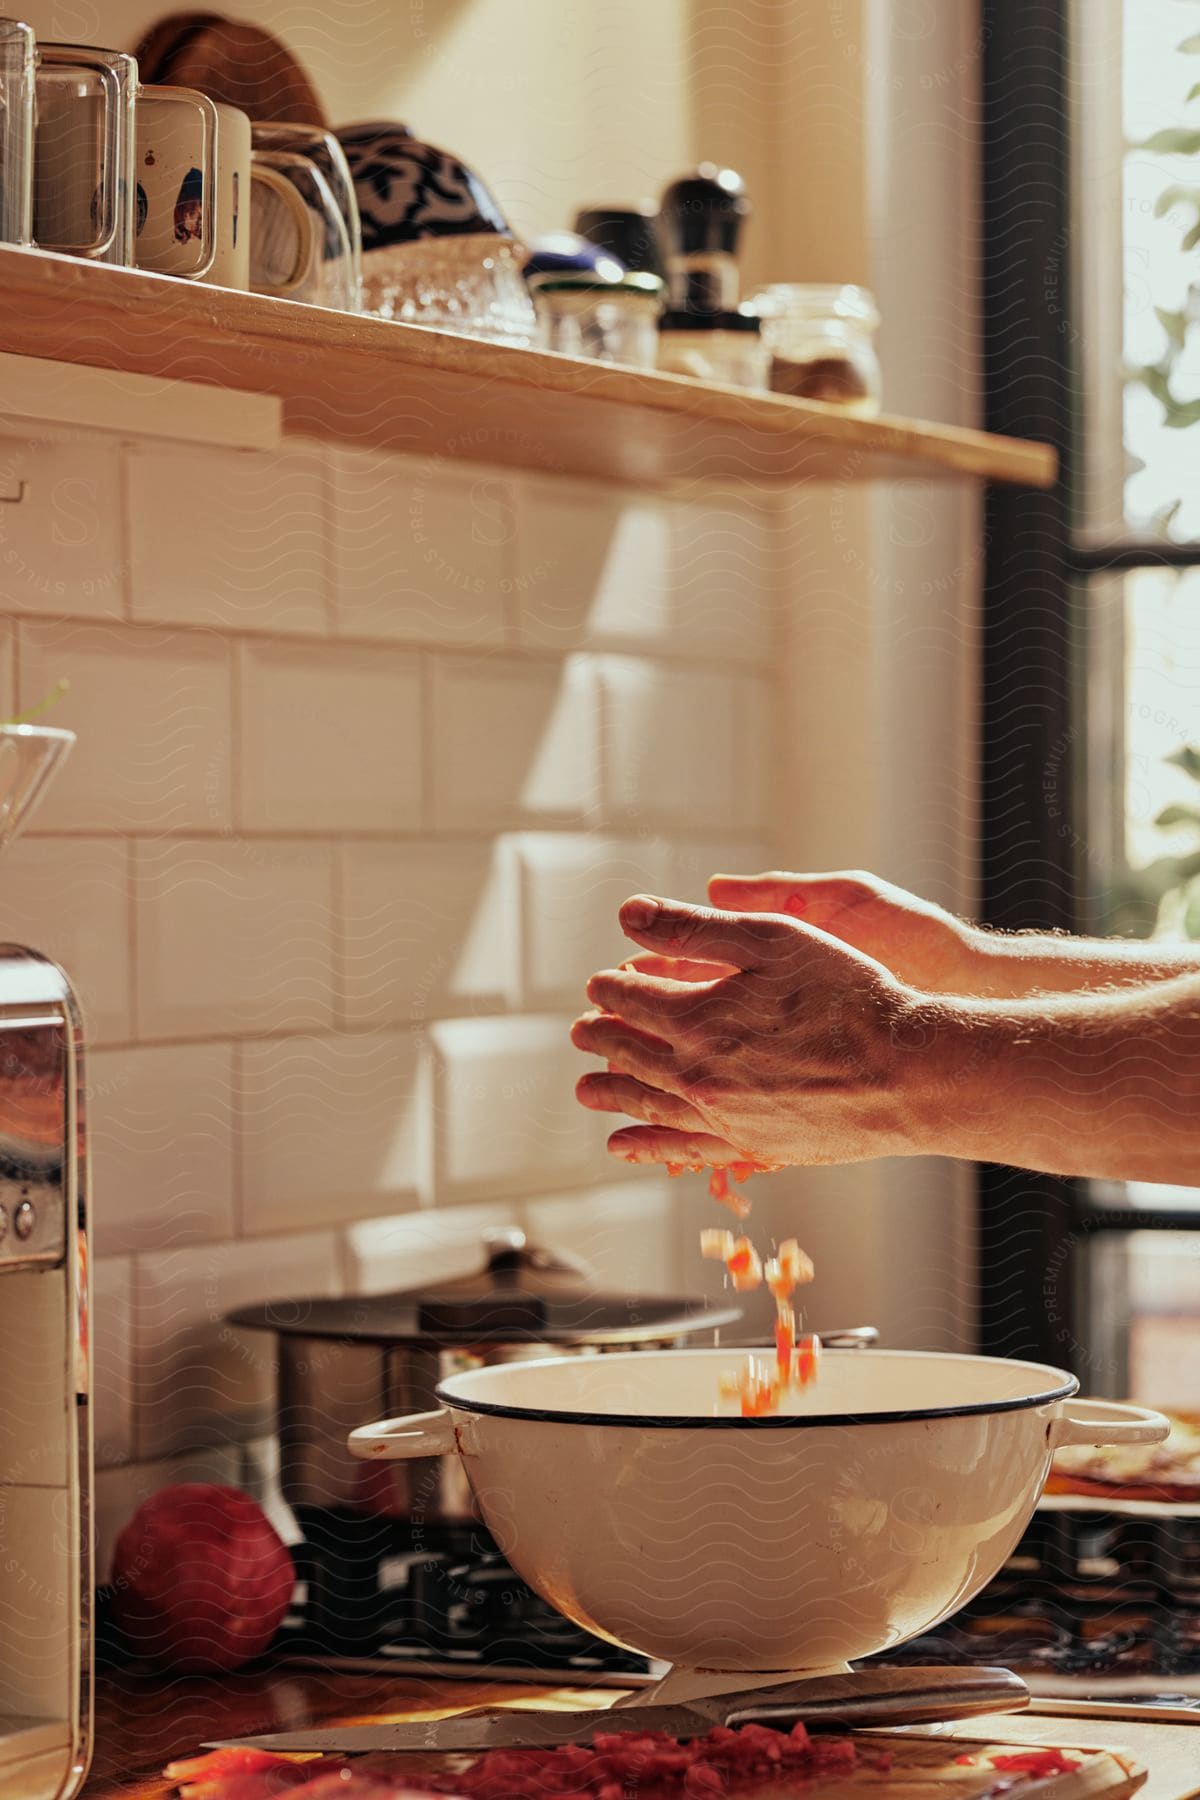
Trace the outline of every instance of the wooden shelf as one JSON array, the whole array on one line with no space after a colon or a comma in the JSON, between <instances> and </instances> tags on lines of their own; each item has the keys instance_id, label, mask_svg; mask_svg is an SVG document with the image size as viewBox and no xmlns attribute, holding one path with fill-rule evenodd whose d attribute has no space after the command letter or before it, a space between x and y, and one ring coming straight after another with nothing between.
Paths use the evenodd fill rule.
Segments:
<instances>
[{"instance_id":1,"label":"wooden shelf","mask_svg":"<svg viewBox=\"0 0 1200 1800\"><path fill-rule=\"evenodd\" d=\"M836 483L902 476L969 477L1045 488L1056 479L1055 453L1044 445L889 416L864 421L829 407L531 351L505 348L425 328L393 324L37 252L0 247L0 352L279 397L286 432L406 451L655 485L706 478L780 486L808 480Z\"/></svg>"}]
</instances>

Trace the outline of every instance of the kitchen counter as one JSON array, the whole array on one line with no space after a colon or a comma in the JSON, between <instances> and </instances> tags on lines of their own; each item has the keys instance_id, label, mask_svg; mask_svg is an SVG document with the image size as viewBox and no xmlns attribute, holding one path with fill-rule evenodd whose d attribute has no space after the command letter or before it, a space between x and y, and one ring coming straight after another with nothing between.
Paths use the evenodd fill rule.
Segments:
<instances>
[{"instance_id":1,"label":"kitchen counter","mask_svg":"<svg viewBox=\"0 0 1200 1800\"><path fill-rule=\"evenodd\" d=\"M97 1749L84 1800L165 1800L171 1791L158 1774L171 1757L194 1752L206 1738L296 1728L321 1722L432 1716L474 1705L510 1702L518 1706L603 1707L614 1697L613 1690L548 1689L495 1683L438 1681L389 1675L361 1675L296 1667L219 1678L156 1679L124 1674L100 1678L97 1693ZM1200 1794L1200 1723L1176 1725L1026 1714L982 1719L934 1729L957 1736L1008 1739L1025 1743L1121 1746L1130 1749L1151 1772L1138 1800L1195 1800Z\"/></svg>"}]
</instances>

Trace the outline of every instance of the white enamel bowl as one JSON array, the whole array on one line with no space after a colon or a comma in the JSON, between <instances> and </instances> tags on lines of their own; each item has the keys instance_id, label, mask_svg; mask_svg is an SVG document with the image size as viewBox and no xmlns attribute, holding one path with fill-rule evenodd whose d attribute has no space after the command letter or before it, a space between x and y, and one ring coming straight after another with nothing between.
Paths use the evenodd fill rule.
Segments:
<instances>
[{"instance_id":1,"label":"white enamel bowl","mask_svg":"<svg viewBox=\"0 0 1200 1800\"><path fill-rule=\"evenodd\" d=\"M713 1671L822 1671L901 1643L965 1604L1000 1569L1034 1511L1057 1444L1157 1441L1167 1436L1167 1420L1141 1408L1074 1399L1076 1379L1049 1366L979 1357L870 1350L827 1351L817 1380L779 1417L744 1421L729 1402L714 1407L719 1375L738 1366L736 1350L683 1350L523 1362L456 1375L439 1386L440 1412L365 1426L349 1439L355 1455L386 1458L459 1454L489 1531L519 1574L560 1612L602 1638L687 1669Z\"/></svg>"}]
</instances>

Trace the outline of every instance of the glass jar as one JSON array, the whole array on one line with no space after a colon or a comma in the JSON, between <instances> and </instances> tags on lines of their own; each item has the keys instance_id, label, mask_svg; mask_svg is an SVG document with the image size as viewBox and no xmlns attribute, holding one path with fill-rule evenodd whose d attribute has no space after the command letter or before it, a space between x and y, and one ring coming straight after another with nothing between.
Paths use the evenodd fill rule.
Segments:
<instances>
[{"instance_id":1,"label":"glass jar","mask_svg":"<svg viewBox=\"0 0 1200 1800\"><path fill-rule=\"evenodd\" d=\"M663 285L660 278L647 273L626 274L614 280L583 273L537 278L531 283L538 324L537 340L539 347L565 354L646 369L656 367L657 327Z\"/></svg>"},{"instance_id":2,"label":"glass jar","mask_svg":"<svg viewBox=\"0 0 1200 1800\"><path fill-rule=\"evenodd\" d=\"M770 353L770 388L775 393L832 404L867 416L878 412L881 404L881 371L873 342L880 320L874 297L865 289L855 285L809 285L781 283L766 286L749 303L762 319L763 336Z\"/></svg>"},{"instance_id":3,"label":"glass jar","mask_svg":"<svg viewBox=\"0 0 1200 1800\"><path fill-rule=\"evenodd\" d=\"M761 321L756 315L740 312L716 312L702 315L674 309L664 313L659 323L657 365L660 371L761 392L767 390L771 355L761 335Z\"/></svg>"}]
</instances>

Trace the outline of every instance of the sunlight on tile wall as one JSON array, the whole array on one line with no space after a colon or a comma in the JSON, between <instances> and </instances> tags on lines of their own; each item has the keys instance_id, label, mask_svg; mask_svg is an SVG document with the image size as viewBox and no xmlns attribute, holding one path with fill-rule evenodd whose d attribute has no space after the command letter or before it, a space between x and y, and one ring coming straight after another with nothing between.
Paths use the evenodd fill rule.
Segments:
<instances>
[{"instance_id":1,"label":"sunlight on tile wall","mask_svg":"<svg viewBox=\"0 0 1200 1800\"><path fill-rule=\"evenodd\" d=\"M103 1542L152 1488L179 1478L234 1479L262 1466L273 1401L270 1350L222 1330L225 1310L262 1297L402 1286L477 1264L482 1230L511 1222L592 1262L608 1284L696 1286L677 1190L614 1165L604 1154L605 1123L575 1105L572 1085L583 1064L565 1035L588 973L623 954L614 907L641 886L701 898L703 873L717 866L761 867L772 712L773 540L769 520L722 495L666 501L608 487L303 445L279 455L71 440L5 443L27 482L25 501L0 515L0 704L26 711L64 678L71 686L46 717L79 732L77 749L0 878L0 930L62 959L83 1000L89 1031L97 1296L99 1515Z\"/></svg>"}]
</instances>

